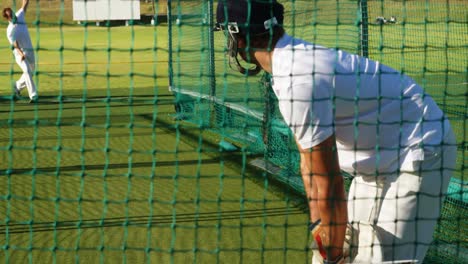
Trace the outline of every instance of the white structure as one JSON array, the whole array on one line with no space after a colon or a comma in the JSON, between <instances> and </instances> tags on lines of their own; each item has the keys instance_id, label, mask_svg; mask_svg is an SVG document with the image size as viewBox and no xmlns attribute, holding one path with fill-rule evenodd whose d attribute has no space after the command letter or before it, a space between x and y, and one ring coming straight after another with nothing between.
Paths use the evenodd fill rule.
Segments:
<instances>
[{"instance_id":1,"label":"white structure","mask_svg":"<svg viewBox=\"0 0 468 264\"><path fill-rule=\"evenodd\" d=\"M140 20L140 0L73 0L73 20L78 21L96 21L119 20Z\"/></svg>"}]
</instances>

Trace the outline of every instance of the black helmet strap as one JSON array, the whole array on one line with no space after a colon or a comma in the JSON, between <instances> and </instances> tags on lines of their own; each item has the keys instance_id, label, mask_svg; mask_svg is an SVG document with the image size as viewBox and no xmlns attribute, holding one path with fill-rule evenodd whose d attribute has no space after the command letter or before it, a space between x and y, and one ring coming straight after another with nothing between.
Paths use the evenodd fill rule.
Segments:
<instances>
[{"instance_id":1,"label":"black helmet strap","mask_svg":"<svg viewBox=\"0 0 468 264\"><path fill-rule=\"evenodd\" d=\"M246 68L241 65L238 58L238 37L239 29L236 22L232 23L228 23L227 27L224 31L228 33L227 35L228 39L227 48L228 48L227 52L229 56L229 65L231 69L237 69L241 73L248 76L252 76L257 75L261 71L261 67L257 65L252 68Z\"/></svg>"}]
</instances>

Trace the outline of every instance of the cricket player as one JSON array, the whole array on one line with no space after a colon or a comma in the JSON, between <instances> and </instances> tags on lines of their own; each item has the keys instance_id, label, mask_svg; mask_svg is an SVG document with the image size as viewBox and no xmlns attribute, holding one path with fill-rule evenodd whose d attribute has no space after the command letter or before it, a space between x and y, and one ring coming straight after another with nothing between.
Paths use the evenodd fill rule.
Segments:
<instances>
[{"instance_id":1,"label":"cricket player","mask_svg":"<svg viewBox=\"0 0 468 264\"><path fill-rule=\"evenodd\" d=\"M13 52L16 62L23 72L22 76L16 83L14 89L15 94L19 97L22 89L27 88L29 94L30 102L36 102L38 95L33 79L33 75L35 68L35 59L34 52L28 29L25 20L25 15L30 0L23 0L21 8L15 13L8 7L3 9L2 15L9 23L7 29L7 37L13 48Z\"/></svg>"},{"instance_id":2,"label":"cricket player","mask_svg":"<svg viewBox=\"0 0 468 264\"><path fill-rule=\"evenodd\" d=\"M275 1L220 0L217 7L217 28L225 33L230 64L245 75L254 75L263 70L272 75L272 88L278 99L279 108L285 122L294 134L300 154L301 173L309 204L312 238L312 263L421 263L426 255L441 209L456 158L456 141L448 120L430 96L411 78L381 63L336 49L331 49L290 36L282 28L284 7ZM342 170L354 176L346 199ZM249 68L239 63L238 55L253 67Z\"/></svg>"}]
</instances>

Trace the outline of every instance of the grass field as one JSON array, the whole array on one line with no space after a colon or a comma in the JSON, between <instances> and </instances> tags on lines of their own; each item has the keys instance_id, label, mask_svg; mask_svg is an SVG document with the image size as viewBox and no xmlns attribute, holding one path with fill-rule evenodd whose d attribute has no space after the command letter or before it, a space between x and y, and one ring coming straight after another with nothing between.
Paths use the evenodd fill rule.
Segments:
<instances>
[{"instance_id":1,"label":"grass field","mask_svg":"<svg viewBox=\"0 0 468 264\"><path fill-rule=\"evenodd\" d=\"M220 153L216 136L196 127L174 121L173 96L168 92L167 73L167 26L161 25L157 27L31 27L30 32L36 47L37 71L35 77L41 100L37 105L28 104L28 99L10 101L11 85L20 75L6 41L0 42L0 83L4 84L0 91L0 227L0 260L12 263L32 262L39 263L109 263L122 262L131 263L242 262L249 263L282 261L306 262L308 241L306 213L297 207L294 196L274 191L262 173L245 168L241 154Z\"/></svg>"},{"instance_id":2,"label":"grass field","mask_svg":"<svg viewBox=\"0 0 468 264\"><path fill-rule=\"evenodd\" d=\"M30 31L36 51L37 69L35 79L40 95L40 102L34 106L26 100L11 101L11 85L21 75L5 38L0 38L0 166L0 261L12 263L117 263L309 263L307 216L301 198L290 191L274 184L265 173L246 166L251 156L243 152L224 152L219 146L220 135L214 134L201 125L185 123L175 120L174 98L168 89L168 43L167 26L103 27L74 25L71 19L71 1L31 1ZM444 47L444 33L438 24L420 25L413 20L413 25L384 27L381 32L375 30L372 50L380 50L371 55L393 66L410 70L414 77L426 80L425 87L443 102L446 91L438 86L446 76L445 69L449 69L450 96L445 98L446 109L454 109L451 117L457 124L457 136L460 142L468 141L466 117L466 71L463 56L456 52L433 51L428 47L421 52L412 52L413 44L426 37L433 27L441 33L426 42L435 47ZM229 70L221 48L216 50L217 68L222 73L217 82L225 100L231 100L240 91L227 88L240 87L248 96L239 100L254 107L262 96L257 89L258 80L241 78ZM206 46L197 46L192 50L180 50L175 59L181 73L192 78L186 83L197 89L209 89L206 81L207 53ZM347 10L339 27L323 23L312 28L300 27L298 33L328 44L348 47L352 39L335 37L336 30L353 34L357 28L350 24L354 13ZM459 233L452 239L462 247L467 244L463 229L467 212L449 207L455 217L444 221L458 221ZM198 28L189 34L177 32L173 35L182 43L201 35L204 29ZM460 150L458 177L463 178L466 155ZM466 25L450 24L450 32L466 33ZM152 13L151 6L142 2L142 13ZM402 55L398 49L401 43L407 43L408 47ZM425 75L417 65L425 65L431 74ZM158 13L165 13L165 5L159 1ZM451 9L452 17L460 17L459 10ZM327 19L322 13L317 12L318 19ZM398 5L392 5L388 11L398 10ZM455 225L442 226L445 232ZM385 42L376 41L382 35ZM2 0L2 6L11 1ZM324 32L333 32L325 37ZM413 1L407 1L410 8Z\"/></svg>"}]
</instances>

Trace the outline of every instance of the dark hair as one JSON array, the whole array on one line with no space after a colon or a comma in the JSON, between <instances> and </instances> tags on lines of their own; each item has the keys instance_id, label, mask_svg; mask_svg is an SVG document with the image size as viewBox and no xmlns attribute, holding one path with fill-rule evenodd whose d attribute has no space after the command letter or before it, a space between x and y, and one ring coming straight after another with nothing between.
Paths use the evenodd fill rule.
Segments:
<instances>
[{"instance_id":1,"label":"dark hair","mask_svg":"<svg viewBox=\"0 0 468 264\"><path fill-rule=\"evenodd\" d=\"M11 8L7 7L8 8L4 8L2 12L2 16L6 19L7 19L12 16L13 11L12 10ZM9 15L6 14L9 13Z\"/></svg>"},{"instance_id":2,"label":"dark hair","mask_svg":"<svg viewBox=\"0 0 468 264\"><path fill-rule=\"evenodd\" d=\"M263 34L257 35L249 35L249 43L251 48L258 49L269 50L273 50L276 44L281 37L285 34L285 29L281 26L275 26L272 30L271 32L267 32ZM240 37L247 41L247 37L245 35L241 34L240 33Z\"/></svg>"}]
</instances>

